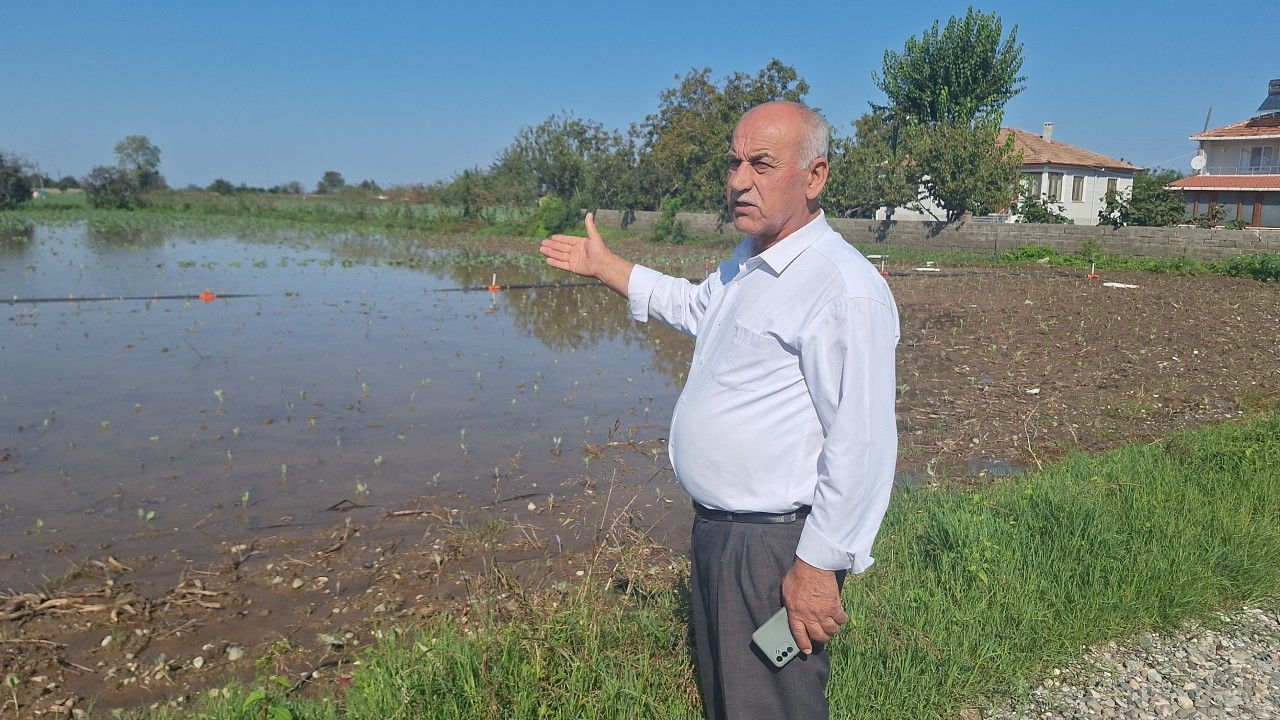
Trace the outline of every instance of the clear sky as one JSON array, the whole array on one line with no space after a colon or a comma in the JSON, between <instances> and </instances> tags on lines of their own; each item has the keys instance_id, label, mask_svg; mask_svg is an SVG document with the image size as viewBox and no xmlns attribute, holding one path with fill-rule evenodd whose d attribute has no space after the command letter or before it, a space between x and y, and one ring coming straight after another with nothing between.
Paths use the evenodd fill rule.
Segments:
<instances>
[{"instance_id":1,"label":"clear sky","mask_svg":"<svg viewBox=\"0 0 1280 720\"><path fill-rule=\"evenodd\" d=\"M49 174L83 176L95 165L114 163L113 145L127 134L146 134L162 151L161 171L172 186L207 185L217 177L260 187L296 181L311 189L326 170L338 170L350 184L369 178L385 185L444 180L469 167L487 167L521 128L566 111L622 131L656 109L659 93L693 68L710 67L716 80L738 71L754 74L776 56L812 85L808 98L845 135L870 101L884 101L872 80L887 49L901 50L905 39L966 10L963 4L931 2L668 2L484 1L351 3L224 0L216 3L0 0L0 149L27 157ZM1140 165L1187 170L1196 145L1187 136L1201 130L1210 106L1213 127L1247 119L1265 98L1268 79L1280 77L1280 2L1270 0L1134 2L1130 0L1035 2L975 3L976 9L997 12L1024 46L1026 89L1006 106L1005 124L1039 133L1044 121L1055 122L1054 138Z\"/></svg>"}]
</instances>

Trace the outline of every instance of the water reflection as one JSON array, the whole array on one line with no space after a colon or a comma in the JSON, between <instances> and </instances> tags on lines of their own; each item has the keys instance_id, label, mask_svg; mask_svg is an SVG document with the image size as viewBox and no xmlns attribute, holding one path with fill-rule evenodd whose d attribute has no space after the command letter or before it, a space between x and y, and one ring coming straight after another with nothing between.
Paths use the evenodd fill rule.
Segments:
<instances>
[{"instance_id":1,"label":"water reflection","mask_svg":"<svg viewBox=\"0 0 1280 720\"><path fill-rule=\"evenodd\" d=\"M455 288L487 285L496 272L502 284L540 284L564 279L534 262L504 265L480 256L448 265L344 263L328 243L305 243L301 237L163 236L132 239L66 227L37 229L20 250L0 255L0 290L5 297L39 298L151 296L212 291L260 295L207 302L177 300L22 303L4 306L8 317L0 332L0 458L0 544L17 550L0 568L7 586L34 585L74 561L106 552L178 554L187 562L206 562L216 541L282 522L301 529L325 520L322 509L348 498L385 506L427 494L448 495L479 506L519 496L570 495L582 487L600 447L624 438L644 450L639 461L662 465L661 441L691 350L690 341L654 323L633 324L622 299L602 288L544 288L498 292L459 292ZM408 257L422 248L392 247L389 257Z\"/></svg>"}]
</instances>

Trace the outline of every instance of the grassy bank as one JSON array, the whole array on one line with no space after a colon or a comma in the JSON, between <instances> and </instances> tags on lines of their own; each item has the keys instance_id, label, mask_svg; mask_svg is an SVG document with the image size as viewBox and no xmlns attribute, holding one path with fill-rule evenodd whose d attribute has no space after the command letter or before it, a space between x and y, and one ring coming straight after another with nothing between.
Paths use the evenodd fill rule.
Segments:
<instances>
[{"instance_id":1,"label":"grassy bank","mask_svg":"<svg viewBox=\"0 0 1280 720\"><path fill-rule=\"evenodd\" d=\"M854 621L831 647L834 673L830 689L834 717L939 718L1018 692L1052 667L1079 656L1083 647L1209 615L1214 610L1271 597L1280 589L1280 413L1244 422L1205 428L1156 443L1096 456L1077 455L1054 467L977 490L947 486L903 492L892 505L877 548L878 566L847 584L845 602ZM468 718L491 717L608 718L700 718L687 641L681 568L654 568L641 543L614 543L583 582L528 592L509 587L496 589L486 612L464 624L444 617L412 630L386 631L380 644L366 653L339 697L302 699L285 691L290 682L264 678L258 686L202 698L198 708L151 717L252 718Z\"/></svg>"}]
</instances>

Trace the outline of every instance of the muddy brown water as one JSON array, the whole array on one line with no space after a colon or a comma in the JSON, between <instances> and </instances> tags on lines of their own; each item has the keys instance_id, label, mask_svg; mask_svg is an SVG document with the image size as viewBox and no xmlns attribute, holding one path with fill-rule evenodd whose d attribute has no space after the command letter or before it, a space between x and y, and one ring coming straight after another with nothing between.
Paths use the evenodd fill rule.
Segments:
<instances>
[{"instance_id":1,"label":"muddy brown water","mask_svg":"<svg viewBox=\"0 0 1280 720\"><path fill-rule=\"evenodd\" d=\"M6 242L0 258L0 296L8 301L0 338L0 541L0 591L44 586L87 558L114 555L167 557L198 569L218 561L217 543L262 534L306 533L331 526L352 504L394 509L428 496L471 505L541 502L567 492L566 481L588 472L583 448L625 442L659 474L667 458L662 440L687 359L690 341L665 328L628 321L624 303L601 287L541 288L487 292L494 275L502 285L565 281L541 267L445 262L426 269L351 262L342 251L349 242L310 243L286 236L245 241L232 236L192 237L177 233L106 237L81 227L41 227L26 239ZM206 291L231 297L214 299L110 299L197 295ZM668 473L653 481L659 489L679 492Z\"/></svg>"}]
</instances>

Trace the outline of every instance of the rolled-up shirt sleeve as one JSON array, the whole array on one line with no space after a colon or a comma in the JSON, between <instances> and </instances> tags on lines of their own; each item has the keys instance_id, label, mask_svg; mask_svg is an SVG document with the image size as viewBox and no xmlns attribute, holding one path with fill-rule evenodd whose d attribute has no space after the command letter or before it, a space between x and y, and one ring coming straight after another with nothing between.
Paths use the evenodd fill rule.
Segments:
<instances>
[{"instance_id":1,"label":"rolled-up shirt sleeve","mask_svg":"<svg viewBox=\"0 0 1280 720\"><path fill-rule=\"evenodd\" d=\"M810 514L797 547L796 556L811 565L828 570L850 569L858 574L875 562L869 553L888 505L896 463L897 439L895 408L895 352L899 331L896 311L880 299L855 297L839 300L826 307L805 330L800 351L800 366L824 432L818 465L818 479Z\"/></svg>"}]
</instances>

